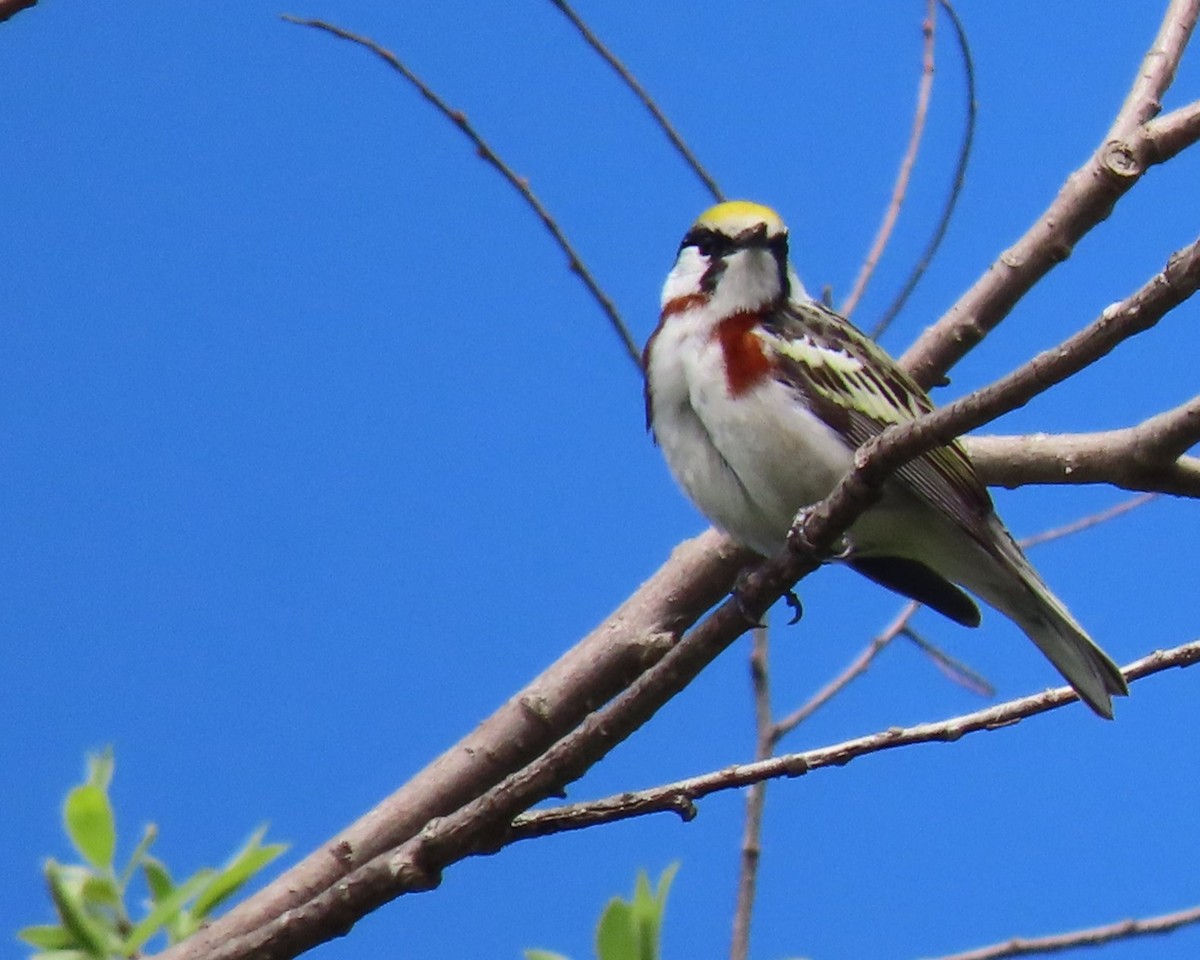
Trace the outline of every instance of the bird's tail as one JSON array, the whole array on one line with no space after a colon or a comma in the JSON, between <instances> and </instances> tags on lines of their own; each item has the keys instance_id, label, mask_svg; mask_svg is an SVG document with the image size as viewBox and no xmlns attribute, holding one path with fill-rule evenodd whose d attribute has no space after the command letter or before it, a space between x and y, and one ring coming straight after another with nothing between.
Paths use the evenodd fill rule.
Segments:
<instances>
[{"instance_id":1,"label":"bird's tail","mask_svg":"<svg viewBox=\"0 0 1200 960\"><path fill-rule=\"evenodd\" d=\"M1041 579L1012 538L1001 528L996 539L1000 564L1011 575L988 578L990 582L968 585L992 606L1004 613L1023 630L1088 705L1098 714L1108 719L1113 717L1111 696L1128 696L1128 685L1118 667L1092 639Z\"/></svg>"}]
</instances>

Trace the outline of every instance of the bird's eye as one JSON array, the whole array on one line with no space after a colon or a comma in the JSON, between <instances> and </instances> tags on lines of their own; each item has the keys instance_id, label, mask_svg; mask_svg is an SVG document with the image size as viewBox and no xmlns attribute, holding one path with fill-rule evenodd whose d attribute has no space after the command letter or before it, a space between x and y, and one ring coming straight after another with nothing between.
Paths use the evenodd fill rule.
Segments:
<instances>
[{"instance_id":1,"label":"bird's eye","mask_svg":"<svg viewBox=\"0 0 1200 960\"><path fill-rule=\"evenodd\" d=\"M708 228L700 228L690 232L684 239L682 247L694 246L700 254L707 258L712 259L722 258L732 251L733 243L729 238Z\"/></svg>"}]
</instances>

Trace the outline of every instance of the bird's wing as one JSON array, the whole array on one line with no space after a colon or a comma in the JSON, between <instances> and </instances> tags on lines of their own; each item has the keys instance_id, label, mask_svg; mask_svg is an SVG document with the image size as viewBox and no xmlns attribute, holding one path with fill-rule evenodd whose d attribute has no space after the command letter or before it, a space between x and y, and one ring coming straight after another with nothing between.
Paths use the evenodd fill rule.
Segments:
<instances>
[{"instance_id":1,"label":"bird's wing","mask_svg":"<svg viewBox=\"0 0 1200 960\"><path fill-rule=\"evenodd\" d=\"M765 346L774 354L776 378L794 390L801 402L856 449L893 425L909 422L935 408L927 393L878 346L841 317L814 301L793 301L764 317L761 329ZM991 499L961 444L956 441L923 454L900 468L896 475L908 488L959 524L968 534L986 546L990 540L986 519L992 511Z\"/></svg>"}]
</instances>

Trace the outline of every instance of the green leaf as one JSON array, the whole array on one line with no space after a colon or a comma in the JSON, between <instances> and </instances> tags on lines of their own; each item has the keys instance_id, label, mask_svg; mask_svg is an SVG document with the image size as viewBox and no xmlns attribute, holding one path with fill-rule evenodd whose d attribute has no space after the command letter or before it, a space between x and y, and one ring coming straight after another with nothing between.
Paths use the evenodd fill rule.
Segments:
<instances>
[{"instance_id":1,"label":"green leaf","mask_svg":"<svg viewBox=\"0 0 1200 960\"><path fill-rule=\"evenodd\" d=\"M115 823L109 799L104 789L91 782L74 788L68 793L64 806L64 822L67 833L75 847L87 862L97 869L106 872L111 872L116 840Z\"/></svg>"},{"instance_id":2,"label":"green leaf","mask_svg":"<svg viewBox=\"0 0 1200 960\"><path fill-rule=\"evenodd\" d=\"M75 949L66 949L62 950L52 950L31 955L29 960L90 960L91 955L81 950Z\"/></svg>"},{"instance_id":3,"label":"green leaf","mask_svg":"<svg viewBox=\"0 0 1200 960\"><path fill-rule=\"evenodd\" d=\"M121 950L123 955L131 956L162 928L170 924L188 900L195 896L211 881L214 871L202 870L157 902L155 906L147 916L135 926L123 943Z\"/></svg>"},{"instance_id":4,"label":"green leaf","mask_svg":"<svg viewBox=\"0 0 1200 960\"><path fill-rule=\"evenodd\" d=\"M76 944L76 940L65 927L57 925L35 925L18 930L17 937L30 945L45 950L60 950L72 947Z\"/></svg>"},{"instance_id":5,"label":"green leaf","mask_svg":"<svg viewBox=\"0 0 1200 960\"><path fill-rule=\"evenodd\" d=\"M115 768L115 761L111 744L98 754L88 754L88 771L86 783L97 787L107 794Z\"/></svg>"},{"instance_id":6,"label":"green leaf","mask_svg":"<svg viewBox=\"0 0 1200 960\"><path fill-rule=\"evenodd\" d=\"M527 949L523 951L525 960L569 960L566 956L554 952L538 949Z\"/></svg>"},{"instance_id":7,"label":"green leaf","mask_svg":"<svg viewBox=\"0 0 1200 960\"><path fill-rule=\"evenodd\" d=\"M601 916L597 929L596 940L596 952L599 960L640 960L638 952L638 941L633 916L633 910L630 904L619 898L613 898L607 905Z\"/></svg>"},{"instance_id":8,"label":"green leaf","mask_svg":"<svg viewBox=\"0 0 1200 960\"><path fill-rule=\"evenodd\" d=\"M197 898L191 910L198 919L203 919L217 906L234 893L256 873L286 850L287 846L283 844L260 845L267 829L265 825L254 832L243 846L213 879L210 884Z\"/></svg>"},{"instance_id":9,"label":"green leaf","mask_svg":"<svg viewBox=\"0 0 1200 960\"><path fill-rule=\"evenodd\" d=\"M634 893L631 903L631 913L633 926L638 943L638 960L657 960L657 934L661 912L653 891L650 886L648 876L644 870L639 870L636 878Z\"/></svg>"},{"instance_id":10,"label":"green leaf","mask_svg":"<svg viewBox=\"0 0 1200 960\"><path fill-rule=\"evenodd\" d=\"M110 942L113 938L108 930L86 910L82 893L86 871L66 869L52 860L46 864L45 872L51 896L63 925L73 937L75 944L91 957L108 958Z\"/></svg>"},{"instance_id":11,"label":"green leaf","mask_svg":"<svg viewBox=\"0 0 1200 960\"><path fill-rule=\"evenodd\" d=\"M104 907L119 909L122 905L122 897L116 885L115 881L108 877L90 873L84 880L80 890L84 904L88 907Z\"/></svg>"},{"instance_id":12,"label":"green leaf","mask_svg":"<svg viewBox=\"0 0 1200 960\"><path fill-rule=\"evenodd\" d=\"M166 865L154 857L147 854L143 856L141 865L153 900L157 902L166 898L175 889Z\"/></svg>"},{"instance_id":13,"label":"green leaf","mask_svg":"<svg viewBox=\"0 0 1200 960\"><path fill-rule=\"evenodd\" d=\"M148 850L157 837L157 826L152 823L145 826L142 836L134 850L119 880L120 890L124 891L128 886L137 868L148 854Z\"/></svg>"},{"instance_id":14,"label":"green leaf","mask_svg":"<svg viewBox=\"0 0 1200 960\"><path fill-rule=\"evenodd\" d=\"M666 902L671 887L680 867L680 863L678 861L667 866L660 876L656 892L656 897L660 905L661 910L665 911Z\"/></svg>"}]
</instances>

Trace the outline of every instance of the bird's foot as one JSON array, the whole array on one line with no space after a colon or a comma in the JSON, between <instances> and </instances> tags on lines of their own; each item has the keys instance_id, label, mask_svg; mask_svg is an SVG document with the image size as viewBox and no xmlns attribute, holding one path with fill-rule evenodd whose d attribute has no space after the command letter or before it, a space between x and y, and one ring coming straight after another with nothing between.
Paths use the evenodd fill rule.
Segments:
<instances>
[{"instance_id":1,"label":"bird's foot","mask_svg":"<svg viewBox=\"0 0 1200 960\"><path fill-rule=\"evenodd\" d=\"M745 568L738 573L731 595L743 619L751 629L763 629L767 625L761 621L760 617L755 615L747 608L744 596L744 590L747 584L749 569Z\"/></svg>"},{"instance_id":2,"label":"bird's foot","mask_svg":"<svg viewBox=\"0 0 1200 960\"><path fill-rule=\"evenodd\" d=\"M784 593L783 597L787 605L793 612L793 616L788 622L788 626L794 625L800 621L803 615L803 606L801 601L794 589L790 589Z\"/></svg>"},{"instance_id":3,"label":"bird's foot","mask_svg":"<svg viewBox=\"0 0 1200 960\"><path fill-rule=\"evenodd\" d=\"M792 549L805 551L812 555L821 563L848 560L854 553L854 542L848 533L842 533L828 548L819 549L808 540L806 533L807 522L815 508L810 506L799 509L790 528L787 539L789 545Z\"/></svg>"}]
</instances>

